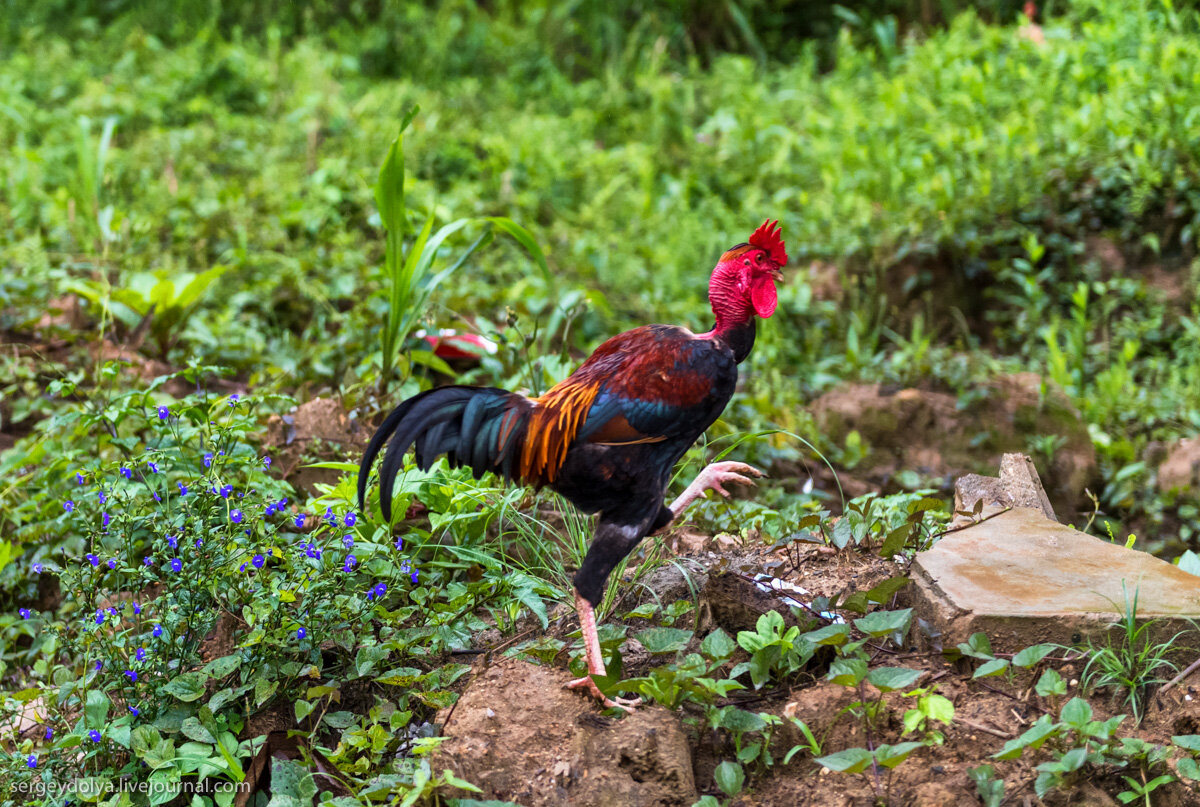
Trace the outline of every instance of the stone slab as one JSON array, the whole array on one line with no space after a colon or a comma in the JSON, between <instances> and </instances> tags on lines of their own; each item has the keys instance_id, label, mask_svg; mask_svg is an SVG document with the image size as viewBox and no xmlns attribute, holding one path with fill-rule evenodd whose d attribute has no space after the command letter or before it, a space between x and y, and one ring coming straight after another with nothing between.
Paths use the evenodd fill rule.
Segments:
<instances>
[{"instance_id":1,"label":"stone slab","mask_svg":"<svg viewBox=\"0 0 1200 807\"><path fill-rule=\"evenodd\" d=\"M947 647L965 641L973 632L985 631L997 652L1014 652L1041 641L1072 645L1104 631L1123 611L1126 596L1138 595L1138 617L1163 620L1155 626L1155 634L1167 638L1181 630L1196 631L1186 620L1200 620L1200 579L1148 554L1103 541L1049 519L1039 509L1015 508L942 538L930 550L917 554L913 567L915 612L942 632L941 643Z\"/></svg>"}]
</instances>

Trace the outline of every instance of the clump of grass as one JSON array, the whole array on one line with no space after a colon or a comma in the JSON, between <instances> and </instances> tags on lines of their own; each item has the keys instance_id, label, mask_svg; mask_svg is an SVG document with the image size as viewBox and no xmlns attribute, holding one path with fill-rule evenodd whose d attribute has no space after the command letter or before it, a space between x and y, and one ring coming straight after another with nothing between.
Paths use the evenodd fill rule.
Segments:
<instances>
[{"instance_id":1,"label":"clump of grass","mask_svg":"<svg viewBox=\"0 0 1200 807\"><path fill-rule=\"evenodd\" d=\"M1137 616L1139 591L1135 590L1131 601L1127 591L1121 618L1111 624L1102 646L1090 641L1082 648L1089 656L1081 676L1085 689L1114 689L1117 694L1124 693L1123 702L1128 703L1137 722L1141 722L1151 689L1166 682L1179 669L1169 656L1175 648L1175 641L1184 631L1177 633L1167 641L1154 642L1155 630L1162 620L1147 620L1139 623Z\"/></svg>"}]
</instances>

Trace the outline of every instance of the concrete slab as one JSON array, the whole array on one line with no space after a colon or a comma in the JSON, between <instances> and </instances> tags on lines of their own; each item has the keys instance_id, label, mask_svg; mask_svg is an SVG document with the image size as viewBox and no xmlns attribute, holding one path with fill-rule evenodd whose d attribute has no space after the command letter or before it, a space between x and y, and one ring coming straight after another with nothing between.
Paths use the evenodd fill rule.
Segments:
<instances>
[{"instance_id":1,"label":"concrete slab","mask_svg":"<svg viewBox=\"0 0 1200 807\"><path fill-rule=\"evenodd\" d=\"M1130 598L1137 592L1139 618L1162 620L1154 634L1166 638L1181 630L1196 631L1187 619L1200 620L1200 578L1150 555L1103 541L1049 519L1038 509L1015 508L942 538L932 549L918 554L912 569L915 611L942 632L942 645L950 647L978 631L987 633L996 652L1014 652L1038 642L1054 642L1071 645L1102 632L1123 611L1125 600L1122 583Z\"/></svg>"}]
</instances>

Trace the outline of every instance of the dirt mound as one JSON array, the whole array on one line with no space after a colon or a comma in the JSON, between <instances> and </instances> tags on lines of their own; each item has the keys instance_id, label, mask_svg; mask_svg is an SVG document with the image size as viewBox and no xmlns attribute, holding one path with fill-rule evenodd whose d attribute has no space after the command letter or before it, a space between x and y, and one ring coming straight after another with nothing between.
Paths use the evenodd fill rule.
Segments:
<instances>
[{"instance_id":1,"label":"dirt mound","mask_svg":"<svg viewBox=\"0 0 1200 807\"><path fill-rule=\"evenodd\" d=\"M348 415L340 401L330 398L315 398L297 407L291 414L273 416L268 420L265 447L274 453L277 467L290 484L313 495L317 494L316 483L336 484L342 472L328 469L301 467L312 461L344 461L361 453L370 437L371 430L364 424Z\"/></svg>"},{"instance_id":2,"label":"dirt mound","mask_svg":"<svg viewBox=\"0 0 1200 807\"><path fill-rule=\"evenodd\" d=\"M485 669L470 683L443 728L448 739L430 764L435 772L447 767L484 790L483 798L510 800L528 807L607 807L615 804L624 807L687 807L697 800L690 750L678 717L660 708L644 708L617 720L603 717L593 701L563 687L569 679L568 672L507 658Z\"/></svg>"},{"instance_id":3,"label":"dirt mound","mask_svg":"<svg viewBox=\"0 0 1200 807\"><path fill-rule=\"evenodd\" d=\"M1041 437L1057 443L1049 456L1034 456L1049 496L1061 519L1070 522L1085 505L1084 489L1096 475L1095 451L1085 423L1061 389L1032 372L996 377L968 408L959 409L957 397L949 393L918 389L892 390L877 384L841 384L815 401L809 406L817 426L830 442L843 446L850 431L858 431L868 453L849 474L868 483L870 489L886 488L898 471L912 468L927 477L940 477L948 481L970 472L984 473L996 467L1003 453L1030 451L1030 437Z\"/></svg>"}]
</instances>

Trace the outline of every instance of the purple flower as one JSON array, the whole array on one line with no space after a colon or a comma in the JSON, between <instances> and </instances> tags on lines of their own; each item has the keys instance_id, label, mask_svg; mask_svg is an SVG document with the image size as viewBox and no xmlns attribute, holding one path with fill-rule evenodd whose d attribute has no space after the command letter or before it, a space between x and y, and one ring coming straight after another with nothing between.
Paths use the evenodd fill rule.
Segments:
<instances>
[{"instance_id":1,"label":"purple flower","mask_svg":"<svg viewBox=\"0 0 1200 807\"><path fill-rule=\"evenodd\" d=\"M88 736L93 742L98 743L101 741L102 737L101 733L97 730L94 729L89 731Z\"/></svg>"},{"instance_id":2,"label":"purple flower","mask_svg":"<svg viewBox=\"0 0 1200 807\"><path fill-rule=\"evenodd\" d=\"M269 456L264 456L263 459L263 463L266 468L269 468L271 464L271 460Z\"/></svg>"},{"instance_id":3,"label":"purple flower","mask_svg":"<svg viewBox=\"0 0 1200 807\"><path fill-rule=\"evenodd\" d=\"M346 549L351 549L354 545L354 540L352 535L347 534L343 538L343 543Z\"/></svg>"},{"instance_id":4,"label":"purple flower","mask_svg":"<svg viewBox=\"0 0 1200 807\"><path fill-rule=\"evenodd\" d=\"M265 563L265 557L261 554L256 554L252 559L252 563L256 569L261 569Z\"/></svg>"},{"instance_id":5,"label":"purple flower","mask_svg":"<svg viewBox=\"0 0 1200 807\"><path fill-rule=\"evenodd\" d=\"M68 500L62 504L65 511L69 513L73 511L74 507L74 503L72 500Z\"/></svg>"},{"instance_id":6,"label":"purple flower","mask_svg":"<svg viewBox=\"0 0 1200 807\"><path fill-rule=\"evenodd\" d=\"M306 637L307 633L305 628L302 627L297 630L297 640L302 640Z\"/></svg>"},{"instance_id":7,"label":"purple flower","mask_svg":"<svg viewBox=\"0 0 1200 807\"><path fill-rule=\"evenodd\" d=\"M170 565L172 571L177 573L182 571L182 564L180 559L176 558L171 560Z\"/></svg>"},{"instance_id":8,"label":"purple flower","mask_svg":"<svg viewBox=\"0 0 1200 807\"><path fill-rule=\"evenodd\" d=\"M230 519L233 523L237 524L242 522L243 518L242 510L237 509L233 509L230 514Z\"/></svg>"},{"instance_id":9,"label":"purple flower","mask_svg":"<svg viewBox=\"0 0 1200 807\"><path fill-rule=\"evenodd\" d=\"M135 615L141 615L141 606L136 602L132 602L132 608Z\"/></svg>"},{"instance_id":10,"label":"purple flower","mask_svg":"<svg viewBox=\"0 0 1200 807\"><path fill-rule=\"evenodd\" d=\"M36 769L37 765L37 756L32 754L27 757L26 762L26 766L32 769Z\"/></svg>"},{"instance_id":11,"label":"purple flower","mask_svg":"<svg viewBox=\"0 0 1200 807\"><path fill-rule=\"evenodd\" d=\"M95 554L91 553L87 553L85 557L91 564L94 567L98 566L99 562L98 558Z\"/></svg>"},{"instance_id":12,"label":"purple flower","mask_svg":"<svg viewBox=\"0 0 1200 807\"><path fill-rule=\"evenodd\" d=\"M100 659L95 662L95 669L97 672L101 670L103 665L103 663Z\"/></svg>"},{"instance_id":13,"label":"purple flower","mask_svg":"<svg viewBox=\"0 0 1200 807\"><path fill-rule=\"evenodd\" d=\"M100 505L104 505L107 500L107 494L102 490L98 492L98 499Z\"/></svg>"},{"instance_id":14,"label":"purple flower","mask_svg":"<svg viewBox=\"0 0 1200 807\"><path fill-rule=\"evenodd\" d=\"M159 418L164 420L168 418L170 414L170 412L167 406L159 406L157 410L158 416Z\"/></svg>"},{"instance_id":15,"label":"purple flower","mask_svg":"<svg viewBox=\"0 0 1200 807\"><path fill-rule=\"evenodd\" d=\"M176 549L178 546L178 536L168 535L167 534L166 539L169 545L172 549Z\"/></svg>"},{"instance_id":16,"label":"purple flower","mask_svg":"<svg viewBox=\"0 0 1200 807\"><path fill-rule=\"evenodd\" d=\"M397 537L394 545L397 551L403 551L404 541L402 537Z\"/></svg>"},{"instance_id":17,"label":"purple flower","mask_svg":"<svg viewBox=\"0 0 1200 807\"><path fill-rule=\"evenodd\" d=\"M156 474L160 471L156 463L152 461L147 461L147 466L151 472Z\"/></svg>"},{"instance_id":18,"label":"purple flower","mask_svg":"<svg viewBox=\"0 0 1200 807\"><path fill-rule=\"evenodd\" d=\"M131 683L136 683L138 676L136 671L132 670L127 670L123 673L130 679Z\"/></svg>"},{"instance_id":19,"label":"purple flower","mask_svg":"<svg viewBox=\"0 0 1200 807\"><path fill-rule=\"evenodd\" d=\"M387 590L387 586L385 582L381 582L376 585L375 590L376 597L381 598L385 595Z\"/></svg>"},{"instance_id":20,"label":"purple flower","mask_svg":"<svg viewBox=\"0 0 1200 807\"><path fill-rule=\"evenodd\" d=\"M235 406L239 399L239 395L235 393L229 396L229 405L231 408Z\"/></svg>"},{"instance_id":21,"label":"purple flower","mask_svg":"<svg viewBox=\"0 0 1200 807\"><path fill-rule=\"evenodd\" d=\"M81 472L77 472L76 475L77 485L81 485L85 484L85 479Z\"/></svg>"},{"instance_id":22,"label":"purple flower","mask_svg":"<svg viewBox=\"0 0 1200 807\"><path fill-rule=\"evenodd\" d=\"M95 619L96 625L103 625L106 615L103 609L97 609Z\"/></svg>"},{"instance_id":23,"label":"purple flower","mask_svg":"<svg viewBox=\"0 0 1200 807\"><path fill-rule=\"evenodd\" d=\"M42 573L44 566L40 563L34 563L32 567L34 573L38 574Z\"/></svg>"},{"instance_id":24,"label":"purple flower","mask_svg":"<svg viewBox=\"0 0 1200 807\"><path fill-rule=\"evenodd\" d=\"M143 564L148 567L153 566L153 560L151 556L146 556L143 561Z\"/></svg>"},{"instance_id":25,"label":"purple flower","mask_svg":"<svg viewBox=\"0 0 1200 807\"><path fill-rule=\"evenodd\" d=\"M153 492L153 497L156 501L161 502L161 497L157 492Z\"/></svg>"},{"instance_id":26,"label":"purple flower","mask_svg":"<svg viewBox=\"0 0 1200 807\"><path fill-rule=\"evenodd\" d=\"M126 467L122 466L120 469L120 473L124 478L128 479L132 479L132 470Z\"/></svg>"},{"instance_id":27,"label":"purple flower","mask_svg":"<svg viewBox=\"0 0 1200 807\"><path fill-rule=\"evenodd\" d=\"M102 527L107 528L111 522L111 518L109 512L102 512Z\"/></svg>"},{"instance_id":28,"label":"purple flower","mask_svg":"<svg viewBox=\"0 0 1200 807\"><path fill-rule=\"evenodd\" d=\"M45 734L45 740L52 740L54 735L54 731L52 727L47 726Z\"/></svg>"},{"instance_id":29,"label":"purple flower","mask_svg":"<svg viewBox=\"0 0 1200 807\"><path fill-rule=\"evenodd\" d=\"M345 515L344 520L344 524L347 528L352 527L356 524L357 518L356 514L354 512L350 512Z\"/></svg>"},{"instance_id":30,"label":"purple flower","mask_svg":"<svg viewBox=\"0 0 1200 807\"><path fill-rule=\"evenodd\" d=\"M131 705L127 707L131 714L135 716L140 716L140 710L135 707Z\"/></svg>"},{"instance_id":31,"label":"purple flower","mask_svg":"<svg viewBox=\"0 0 1200 807\"><path fill-rule=\"evenodd\" d=\"M110 570L115 570L117 566L117 563L115 559L108 559L107 564Z\"/></svg>"},{"instance_id":32,"label":"purple flower","mask_svg":"<svg viewBox=\"0 0 1200 807\"><path fill-rule=\"evenodd\" d=\"M188 495L188 488L181 482L177 482L178 487L181 497Z\"/></svg>"},{"instance_id":33,"label":"purple flower","mask_svg":"<svg viewBox=\"0 0 1200 807\"><path fill-rule=\"evenodd\" d=\"M357 562L355 555L349 555L346 559L344 565L344 571L349 572L353 569Z\"/></svg>"},{"instance_id":34,"label":"purple flower","mask_svg":"<svg viewBox=\"0 0 1200 807\"><path fill-rule=\"evenodd\" d=\"M268 516L274 515L277 511L276 504L269 504L265 509L265 514Z\"/></svg>"},{"instance_id":35,"label":"purple flower","mask_svg":"<svg viewBox=\"0 0 1200 807\"><path fill-rule=\"evenodd\" d=\"M219 492L222 497L226 499L231 495L233 489L232 485L226 485L221 488Z\"/></svg>"},{"instance_id":36,"label":"purple flower","mask_svg":"<svg viewBox=\"0 0 1200 807\"><path fill-rule=\"evenodd\" d=\"M163 632L162 626L160 624L156 624L153 629L152 633L154 637L161 637Z\"/></svg>"},{"instance_id":37,"label":"purple flower","mask_svg":"<svg viewBox=\"0 0 1200 807\"><path fill-rule=\"evenodd\" d=\"M29 619L31 616L31 611L27 608L20 608L18 612L22 619Z\"/></svg>"},{"instance_id":38,"label":"purple flower","mask_svg":"<svg viewBox=\"0 0 1200 807\"><path fill-rule=\"evenodd\" d=\"M118 609L114 606L110 606L107 610L109 615L114 617L118 615Z\"/></svg>"},{"instance_id":39,"label":"purple flower","mask_svg":"<svg viewBox=\"0 0 1200 807\"><path fill-rule=\"evenodd\" d=\"M205 467L211 467L212 464L213 454L210 452L204 454L203 462Z\"/></svg>"},{"instance_id":40,"label":"purple flower","mask_svg":"<svg viewBox=\"0 0 1200 807\"><path fill-rule=\"evenodd\" d=\"M196 538L194 544L196 548L200 548L201 547L203 543L202 539L198 538Z\"/></svg>"},{"instance_id":41,"label":"purple flower","mask_svg":"<svg viewBox=\"0 0 1200 807\"><path fill-rule=\"evenodd\" d=\"M139 647L135 654L136 660L140 662L145 660L146 656L146 649L143 647Z\"/></svg>"},{"instance_id":42,"label":"purple flower","mask_svg":"<svg viewBox=\"0 0 1200 807\"><path fill-rule=\"evenodd\" d=\"M302 513L295 516L295 526L298 528L303 528L304 526L306 516Z\"/></svg>"}]
</instances>

